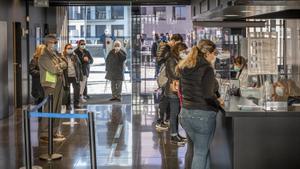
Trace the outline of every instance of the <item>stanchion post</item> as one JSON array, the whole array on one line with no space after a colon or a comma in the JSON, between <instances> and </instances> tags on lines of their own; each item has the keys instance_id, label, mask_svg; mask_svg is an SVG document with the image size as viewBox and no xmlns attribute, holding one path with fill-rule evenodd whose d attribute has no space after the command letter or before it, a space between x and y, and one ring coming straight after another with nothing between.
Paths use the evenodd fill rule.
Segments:
<instances>
[{"instance_id":1,"label":"stanchion post","mask_svg":"<svg viewBox=\"0 0 300 169\"><path fill-rule=\"evenodd\" d=\"M33 166L32 155L31 142L30 125L30 117L29 113L31 113L26 109L24 109L23 112L23 122L24 144L25 162L25 166L20 168L21 169L42 169L42 167L38 166Z\"/></svg>"},{"instance_id":2,"label":"stanchion post","mask_svg":"<svg viewBox=\"0 0 300 169\"><path fill-rule=\"evenodd\" d=\"M92 112L88 112L88 120L89 124L88 122L89 128L89 135L90 151L90 155L91 169L96 169L97 167L96 151L95 136L95 128L94 113Z\"/></svg>"},{"instance_id":3,"label":"stanchion post","mask_svg":"<svg viewBox=\"0 0 300 169\"><path fill-rule=\"evenodd\" d=\"M32 157L31 148L31 144L30 137L31 139L30 132L30 118L28 116L28 111L29 110L25 109L23 111L23 123L24 127L23 125L24 133L24 139L25 147L24 145L25 151L25 165L27 169L31 169L32 167Z\"/></svg>"},{"instance_id":4,"label":"stanchion post","mask_svg":"<svg viewBox=\"0 0 300 169\"><path fill-rule=\"evenodd\" d=\"M48 118L48 156L51 157L53 153L53 120L52 118ZM53 113L53 96L51 93L49 96L48 107L49 107L48 109L50 113Z\"/></svg>"},{"instance_id":5,"label":"stanchion post","mask_svg":"<svg viewBox=\"0 0 300 169\"><path fill-rule=\"evenodd\" d=\"M52 118L48 118L48 153L46 154L41 155L40 158L40 159L44 160L48 160L48 161L60 159L62 158L62 155L60 154L54 154L53 151L53 120ZM48 103L48 107L49 113L53 113L53 94L50 94L49 97Z\"/></svg>"}]
</instances>

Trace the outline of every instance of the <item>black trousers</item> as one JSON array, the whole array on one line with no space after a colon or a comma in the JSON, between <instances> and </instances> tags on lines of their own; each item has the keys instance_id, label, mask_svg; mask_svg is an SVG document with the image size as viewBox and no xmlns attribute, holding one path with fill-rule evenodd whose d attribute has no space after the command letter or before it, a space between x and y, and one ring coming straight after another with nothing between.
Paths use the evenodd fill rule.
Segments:
<instances>
[{"instance_id":1,"label":"black trousers","mask_svg":"<svg viewBox=\"0 0 300 169\"><path fill-rule=\"evenodd\" d=\"M71 83L73 87L74 97L74 105L78 105L79 104L80 92L80 83L76 81L76 78L74 77L68 77L68 85L66 86L70 86ZM66 104L67 106L71 105L71 100L70 87L66 90L67 100Z\"/></svg>"},{"instance_id":2,"label":"black trousers","mask_svg":"<svg viewBox=\"0 0 300 169\"><path fill-rule=\"evenodd\" d=\"M163 88L162 94L160 98L159 107L159 117L158 122L164 122L164 120L169 120L170 118L170 104L167 96L164 95L164 90ZM166 118L164 117L166 114Z\"/></svg>"}]
</instances>

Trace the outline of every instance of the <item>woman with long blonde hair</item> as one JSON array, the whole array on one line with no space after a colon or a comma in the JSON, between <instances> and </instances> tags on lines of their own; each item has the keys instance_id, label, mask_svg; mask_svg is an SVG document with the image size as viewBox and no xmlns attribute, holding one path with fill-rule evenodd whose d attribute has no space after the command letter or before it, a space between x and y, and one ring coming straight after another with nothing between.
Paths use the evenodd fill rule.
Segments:
<instances>
[{"instance_id":1,"label":"woman with long blonde hair","mask_svg":"<svg viewBox=\"0 0 300 169\"><path fill-rule=\"evenodd\" d=\"M35 104L38 104L43 100L44 96L44 92L40 82L40 75L38 62L41 55L43 54L46 47L46 46L42 44L37 46L35 52L31 61L29 65L29 72L32 78L31 93L35 100Z\"/></svg>"},{"instance_id":2,"label":"woman with long blonde hair","mask_svg":"<svg viewBox=\"0 0 300 169\"><path fill-rule=\"evenodd\" d=\"M176 71L180 76L180 86L183 98L181 112L179 116L181 124L194 144L194 150L192 164L192 169L210 169L209 148L214 134L216 123L216 113L219 111L220 103L215 93L217 86L212 64L214 63L217 53L216 46L211 40L202 40L195 46L194 46L186 58L178 64Z\"/></svg>"}]
</instances>

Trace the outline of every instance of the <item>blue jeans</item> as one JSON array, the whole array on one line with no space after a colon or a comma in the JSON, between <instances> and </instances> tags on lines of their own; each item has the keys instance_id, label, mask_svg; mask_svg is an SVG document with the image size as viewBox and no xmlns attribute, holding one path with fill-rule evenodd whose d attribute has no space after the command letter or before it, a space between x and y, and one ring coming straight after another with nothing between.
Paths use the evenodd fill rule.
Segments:
<instances>
[{"instance_id":1,"label":"blue jeans","mask_svg":"<svg viewBox=\"0 0 300 169\"><path fill-rule=\"evenodd\" d=\"M216 126L216 112L211 111L197 110L191 110L183 108L182 108L179 116L181 125L190 137L192 141L194 144L194 153L192 163L192 169L210 169L210 155L209 151L210 145L212 141Z\"/></svg>"}]
</instances>

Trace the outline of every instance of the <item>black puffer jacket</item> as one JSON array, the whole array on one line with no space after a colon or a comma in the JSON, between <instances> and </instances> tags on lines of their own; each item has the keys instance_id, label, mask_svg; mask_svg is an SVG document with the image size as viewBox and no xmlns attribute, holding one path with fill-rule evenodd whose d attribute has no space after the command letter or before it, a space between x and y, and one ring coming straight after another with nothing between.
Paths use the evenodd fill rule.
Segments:
<instances>
[{"instance_id":1,"label":"black puffer jacket","mask_svg":"<svg viewBox=\"0 0 300 169\"><path fill-rule=\"evenodd\" d=\"M158 65L161 65L166 62L166 61L170 56L171 52L171 48L168 44L164 44L160 46L157 52L157 61Z\"/></svg>"},{"instance_id":2,"label":"black puffer jacket","mask_svg":"<svg viewBox=\"0 0 300 169\"><path fill-rule=\"evenodd\" d=\"M84 49L83 50L82 52L78 47L74 52L75 52L75 53L78 57L81 62L82 68L82 72L83 76L85 76L89 77L90 69L90 64L93 64L94 61L92 56L90 54L88 50ZM89 62L85 62L84 59L85 56L87 56L89 60L87 61Z\"/></svg>"},{"instance_id":3,"label":"black puffer jacket","mask_svg":"<svg viewBox=\"0 0 300 169\"><path fill-rule=\"evenodd\" d=\"M216 81L213 68L211 66L203 57L199 58L195 67L193 68L186 68L181 71L181 86L183 98L183 107L189 109L197 109L209 111L213 111L218 112L220 107L219 101L217 100L216 91L218 83Z\"/></svg>"},{"instance_id":4,"label":"black puffer jacket","mask_svg":"<svg viewBox=\"0 0 300 169\"><path fill-rule=\"evenodd\" d=\"M107 57L105 63L106 61L106 70L107 72L105 78L109 80L119 80L123 81L124 79L124 63L126 59L126 52L121 49L119 52L115 52L115 49L114 49L110 51Z\"/></svg>"},{"instance_id":5,"label":"black puffer jacket","mask_svg":"<svg viewBox=\"0 0 300 169\"><path fill-rule=\"evenodd\" d=\"M40 82L40 73L39 69L38 60L34 59L32 59L29 65L29 72L32 77L32 83L31 94L34 98L39 99L45 98L44 97L44 92Z\"/></svg>"},{"instance_id":6,"label":"black puffer jacket","mask_svg":"<svg viewBox=\"0 0 300 169\"><path fill-rule=\"evenodd\" d=\"M175 70L177 65L179 61L179 59L176 59L174 56L170 55L171 56L167 59L165 65L166 63L166 75L168 79L167 85L166 86L165 95L170 96L178 97L176 93L175 95L170 89L170 86L173 81L175 80L179 80L179 76L176 75L176 71Z\"/></svg>"}]
</instances>

